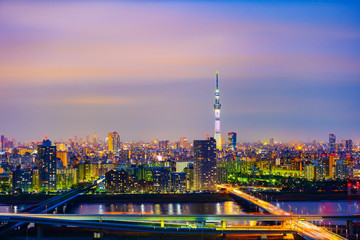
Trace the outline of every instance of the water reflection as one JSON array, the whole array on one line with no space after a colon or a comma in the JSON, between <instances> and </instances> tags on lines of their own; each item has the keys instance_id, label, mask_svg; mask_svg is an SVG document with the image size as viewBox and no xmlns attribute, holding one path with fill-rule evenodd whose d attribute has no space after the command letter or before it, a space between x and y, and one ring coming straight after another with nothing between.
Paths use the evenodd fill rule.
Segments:
<instances>
[{"instance_id":1,"label":"water reflection","mask_svg":"<svg viewBox=\"0 0 360 240\"><path fill-rule=\"evenodd\" d=\"M150 214L213 214L217 215L228 214L247 214L243 211L242 207L235 202L228 201L226 202L202 203L138 203L120 203L106 204L102 203L90 204L84 203L76 205L70 209L66 209L66 213L83 214L96 214L117 213ZM287 211L291 211L298 214L312 214L331 215L354 214L360 214L359 206L360 202L359 200L342 200L338 201L305 201L283 202L271 202L276 206L281 208ZM0 212L5 213L10 213L19 212L32 205L29 204L13 205L0 204Z\"/></svg>"},{"instance_id":2,"label":"water reflection","mask_svg":"<svg viewBox=\"0 0 360 240\"><path fill-rule=\"evenodd\" d=\"M168 205L168 213L169 215L173 215L174 213L173 208L173 204L171 203L169 204Z\"/></svg>"},{"instance_id":3,"label":"water reflection","mask_svg":"<svg viewBox=\"0 0 360 240\"><path fill-rule=\"evenodd\" d=\"M177 203L177 214L179 214L180 216L181 212L181 207L180 203Z\"/></svg>"},{"instance_id":4,"label":"water reflection","mask_svg":"<svg viewBox=\"0 0 360 240\"><path fill-rule=\"evenodd\" d=\"M220 203L216 203L216 214L219 215L221 214L221 207Z\"/></svg>"},{"instance_id":5,"label":"water reflection","mask_svg":"<svg viewBox=\"0 0 360 240\"><path fill-rule=\"evenodd\" d=\"M13 205L9 205L1 204L0 207L0 213L17 213L30 206L29 204Z\"/></svg>"},{"instance_id":6,"label":"water reflection","mask_svg":"<svg viewBox=\"0 0 360 240\"><path fill-rule=\"evenodd\" d=\"M104 212L102 203L100 206L99 204L99 214L103 214Z\"/></svg>"},{"instance_id":7,"label":"water reflection","mask_svg":"<svg viewBox=\"0 0 360 240\"><path fill-rule=\"evenodd\" d=\"M239 214L246 214L236 202L228 201L226 202L204 203L156 203L122 204L82 204L74 207L71 211L66 213L79 214L137 214L167 214L172 215L176 214L180 215L185 214L212 214L216 215Z\"/></svg>"},{"instance_id":8,"label":"water reflection","mask_svg":"<svg viewBox=\"0 0 360 240\"><path fill-rule=\"evenodd\" d=\"M327 215L360 214L359 210L360 200L335 200L333 201L304 201L284 202L278 203L280 202L273 202L271 203L287 211L291 211L290 210L294 213L302 214Z\"/></svg>"}]
</instances>

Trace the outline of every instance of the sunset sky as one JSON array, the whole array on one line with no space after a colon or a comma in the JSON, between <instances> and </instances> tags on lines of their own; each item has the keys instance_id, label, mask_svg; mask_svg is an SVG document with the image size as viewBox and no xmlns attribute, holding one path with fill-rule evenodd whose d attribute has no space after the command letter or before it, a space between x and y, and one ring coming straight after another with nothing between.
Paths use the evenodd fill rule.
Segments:
<instances>
[{"instance_id":1,"label":"sunset sky","mask_svg":"<svg viewBox=\"0 0 360 240\"><path fill-rule=\"evenodd\" d=\"M266 140L272 137L279 141L302 140L327 140L329 132L335 133L339 139L360 139L360 4L355 1L205 1L84 1L12 1L1 0L0 5L0 133L20 141L39 140L46 136L54 140L66 139L77 135L85 137L96 132L103 139L109 131L118 131L122 141L162 139L176 140L184 136L190 139L203 139L214 131L214 102L215 72L219 71L222 111L221 126L223 135L230 131L236 131L240 141Z\"/></svg>"}]
</instances>

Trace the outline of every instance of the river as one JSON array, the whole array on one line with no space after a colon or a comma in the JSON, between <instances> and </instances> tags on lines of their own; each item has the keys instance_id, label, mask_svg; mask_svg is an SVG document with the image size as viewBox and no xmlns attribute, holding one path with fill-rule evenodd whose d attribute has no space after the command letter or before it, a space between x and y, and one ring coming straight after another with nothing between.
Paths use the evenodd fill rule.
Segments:
<instances>
[{"instance_id":1,"label":"river","mask_svg":"<svg viewBox=\"0 0 360 240\"><path fill-rule=\"evenodd\" d=\"M104 203L88 203L78 204L69 209L65 209L65 213L70 214L167 214L171 215L182 214L203 214L216 215L239 214L247 214L237 202L231 201L224 202L198 203L126 203L128 204L120 203L116 204ZM360 202L356 200L349 201L345 200L327 201L304 201L282 202L273 202L271 203L287 211L291 211L295 214L334 215L351 214L358 214ZM31 205L28 204L12 205L1 204L0 207L0 212L6 213L9 212L18 212ZM344 225L344 223L340 221L328 221L324 222L315 222L319 225ZM244 222L233 222L229 224L239 224L243 226ZM137 238L127 237L126 239L139 239ZM143 238L150 240L157 238ZM20 236L18 239L23 239ZM245 223L246 225L250 223Z\"/></svg>"},{"instance_id":2,"label":"river","mask_svg":"<svg viewBox=\"0 0 360 240\"><path fill-rule=\"evenodd\" d=\"M236 214L246 214L238 203L231 201L225 201L227 202L195 203L130 203L120 203L116 204L100 203L88 203L78 204L66 212L69 214L103 214L110 213L159 214L167 214L171 215L182 214L213 214L217 215ZM290 211L296 214L323 215L360 214L360 200L333 200L335 201L326 200L322 201L300 201L270 202L274 205L287 211ZM29 206L29 204L20 204L14 205L4 204L0 204L0 212L5 213L12 212L16 213Z\"/></svg>"}]
</instances>

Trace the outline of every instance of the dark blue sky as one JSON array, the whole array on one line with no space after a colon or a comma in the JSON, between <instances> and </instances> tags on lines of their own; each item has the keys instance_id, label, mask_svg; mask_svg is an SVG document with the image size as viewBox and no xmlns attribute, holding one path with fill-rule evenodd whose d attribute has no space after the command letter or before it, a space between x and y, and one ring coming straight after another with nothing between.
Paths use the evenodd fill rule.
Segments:
<instances>
[{"instance_id":1,"label":"dark blue sky","mask_svg":"<svg viewBox=\"0 0 360 240\"><path fill-rule=\"evenodd\" d=\"M75 135L85 136L97 132L101 138L111 131L118 131L123 140L177 139L183 136L193 139L200 139L213 132L213 112L215 71L219 71L222 109L222 134L236 130L241 141L266 140L273 136L278 141L301 140L326 140L329 132L335 133L339 138L359 140L360 98L360 5L355 1L251 1L247 2L227 1L146 2L114 1L0 1L0 91L1 133L22 140L38 140L46 135L53 139L66 139Z\"/></svg>"}]
</instances>

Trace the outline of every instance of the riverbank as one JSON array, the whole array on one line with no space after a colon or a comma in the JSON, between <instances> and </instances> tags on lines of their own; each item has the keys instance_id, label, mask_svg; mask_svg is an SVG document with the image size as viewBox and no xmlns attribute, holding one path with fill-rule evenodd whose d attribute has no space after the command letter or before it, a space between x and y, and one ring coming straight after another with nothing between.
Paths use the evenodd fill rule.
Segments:
<instances>
[{"instance_id":1,"label":"riverbank","mask_svg":"<svg viewBox=\"0 0 360 240\"><path fill-rule=\"evenodd\" d=\"M190 193L188 194L108 194L104 195L100 194L96 195L82 195L72 200L72 202L77 203L156 203L179 202L217 202L234 201L229 194L217 193ZM46 200L56 195L34 194L20 194L18 195L0 195L0 204L35 204Z\"/></svg>"},{"instance_id":2,"label":"riverbank","mask_svg":"<svg viewBox=\"0 0 360 240\"><path fill-rule=\"evenodd\" d=\"M57 195L36 194L19 194L17 195L0 195L0 204L35 204L46 200L55 196Z\"/></svg>"}]
</instances>

